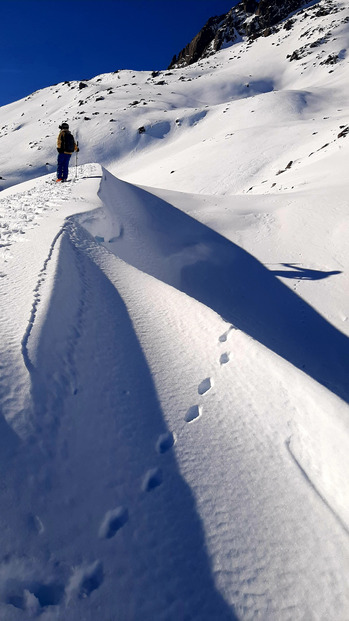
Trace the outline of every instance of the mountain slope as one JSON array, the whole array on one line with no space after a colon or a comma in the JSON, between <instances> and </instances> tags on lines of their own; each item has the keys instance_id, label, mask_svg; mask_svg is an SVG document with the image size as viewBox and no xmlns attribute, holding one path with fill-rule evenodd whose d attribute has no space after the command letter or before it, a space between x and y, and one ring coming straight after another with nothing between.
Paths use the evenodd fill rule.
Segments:
<instances>
[{"instance_id":1,"label":"mountain slope","mask_svg":"<svg viewBox=\"0 0 349 621\"><path fill-rule=\"evenodd\" d=\"M268 36L272 33L277 32L282 27L288 30L292 28L293 22L289 20L282 24L285 19L303 7L309 7L317 4L319 0L308 2L304 0L258 0L242 0L225 15L218 16L210 18L203 28L194 38L179 54L175 56L170 64L169 69L190 65L201 59L211 56L217 51L234 43L244 36L250 37L250 41L260 36ZM335 12L335 7L330 0L322 10L323 14Z\"/></svg>"},{"instance_id":2,"label":"mountain slope","mask_svg":"<svg viewBox=\"0 0 349 621\"><path fill-rule=\"evenodd\" d=\"M292 17L293 27L250 42L246 39L194 65L156 75L125 71L46 89L2 109L0 221L1 243L0 291L1 295L0 350L1 500L0 617L9 621L33 619L76 621L231 620L301 621L308 619L347 621L349 552L348 424L348 176L348 59L349 17L347 4L322 2ZM55 124L68 120L81 145L76 169L73 157L69 184L54 184Z\"/></svg>"},{"instance_id":3,"label":"mountain slope","mask_svg":"<svg viewBox=\"0 0 349 621\"><path fill-rule=\"evenodd\" d=\"M64 83L37 92L22 101L2 107L2 127L0 135L1 155L0 163L1 187L55 170L55 144L59 124L67 118L80 141L79 163L98 161L113 171L132 179L136 170L137 181L154 185L197 192L240 192L266 181L269 192L273 183L279 188L293 186L284 182L290 176L288 172L278 180L276 173L292 161L303 169L305 182L307 169L314 159L331 160L347 140L336 136L347 127L347 85L348 8L346 3L336 2L332 12L326 13L327 2L323 1L294 16L291 30L278 30L268 37L261 37L252 42L245 40L195 65L178 70L156 73L124 71L100 76L85 82ZM210 168L223 149L226 165L217 177ZM266 138L269 144L266 153L263 148ZM274 109L277 110L277 128L275 122ZM142 127L146 128L144 134L137 131ZM149 166L154 161L153 175ZM186 164L183 171L181 160Z\"/></svg>"},{"instance_id":4,"label":"mountain slope","mask_svg":"<svg viewBox=\"0 0 349 621\"><path fill-rule=\"evenodd\" d=\"M344 569L348 566L346 469L348 432L347 406L301 372L212 311L207 304L208 295L215 301L225 281L210 273L217 260L206 253L204 238L189 246L187 216L105 173L92 166L79 171L81 180L53 191L46 177L9 195L13 209L29 202L50 207L40 226L24 231L27 247L13 242L1 293L12 307L30 311L30 279L38 278L34 291L30 325L23 313L5 334L14 344L22 336L22 350L7 350L2 362L6 377L17 377L15 384L2 380L3 430L8 454L3 462L2 518L6 525L2 566L2 614L10 620L33 617L77 619L107 618L116 614L120 619L142 618L253 619L256 615L273 619L301 618L308 609L321 618L341 618L348 604ZM187 281L186 270L194 264L197 276ZM184 281L191 285L190 296L179 291ZM257 326L262 337L265 318L261 312ZM15 281L11 261L22 266ZM256 285L246 277L246 293ZM205 257L205 264L197 263L197 251ZM14 493L20 510L13 514ZM205 306L194 298L205 295ZM17 392L5 396L11 385ZM38 274L37 261L44 265Z\"/></svg>"}]
</instances>

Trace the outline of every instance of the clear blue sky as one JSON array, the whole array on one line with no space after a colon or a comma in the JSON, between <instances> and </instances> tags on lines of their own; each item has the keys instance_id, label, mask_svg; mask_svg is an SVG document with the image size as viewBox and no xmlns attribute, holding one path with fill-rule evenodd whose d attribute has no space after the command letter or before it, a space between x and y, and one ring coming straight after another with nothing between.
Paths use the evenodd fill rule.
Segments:
<instances>
[{"instance_id":1,"label":"clear blue sky","mask_svg":"<svg viewBox=\"0 0 349 621\"><path fill-rule=\"evenodd\" d=\"M0 0L1 29L0 44L0 106L19 99L38 89L66 80L76 80L87 79L101 73L122 69L148 70L166 69L173 57L192 39L211 16L225 14L238 0Z\"/></svg>"}]
</instances>

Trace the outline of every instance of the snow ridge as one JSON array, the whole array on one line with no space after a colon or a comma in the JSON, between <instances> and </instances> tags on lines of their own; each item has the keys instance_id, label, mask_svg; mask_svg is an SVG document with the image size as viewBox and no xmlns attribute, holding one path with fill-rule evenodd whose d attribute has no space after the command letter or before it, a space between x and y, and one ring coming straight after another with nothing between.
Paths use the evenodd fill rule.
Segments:
<instances>
[{"instance_id":1,"label":"snow ridge","mask_svg":"<svg viewBox=\"0 0 349 621\"><path fill-rule=\"evenodd\" d=\"M331 505L321 493L308 475L304 468L298 460L293 451L291 446L292 440L291 436L286 442L286 446L295 463L302 473L307 482L314 490L318 494L322 501L328 508L332 512L336 519L343 529L347 536L349 534L349 528L341 518L336 512Z\"/></svg>"},{"instance_id":2,"label":"snow ridge","mask_svg":"<svg viewBox=\"0 0 349 621\"><path fill-rule=\"evenodd\" d=\"M9 621L45 620L194 621L302 621L306 620L347 621L349 554L349 426L348 191L349 13L347 3L319 1L253 42L243 39L192 66L158 73L122 71L50 87L2 109L0 223L0 370L0 618ZM79 133L81 162L67 184L54 184L56 128L64 119Z\"/></svg>"}]
</instances>

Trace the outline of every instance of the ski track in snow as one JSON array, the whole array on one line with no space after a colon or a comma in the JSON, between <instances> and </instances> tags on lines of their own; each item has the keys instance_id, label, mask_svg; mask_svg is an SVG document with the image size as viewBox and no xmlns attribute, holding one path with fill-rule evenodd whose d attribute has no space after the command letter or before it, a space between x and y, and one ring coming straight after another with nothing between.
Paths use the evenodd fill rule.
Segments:
<instances>
[{"instance_id":1,"label":"ski track in snow","mask_svg":"<svg viewBox=\"0 0 349 621\"><path fill-rule=\"evenodd\" d=\"M27 328L22 340L22 353L25 364L29 372L33 371L34 369L33 365L30 359L28 351L28 343L30 336L35 320L38 306L40 302L40 289L45 280L46 276L47 268L48 264L52 257L53 252L55 248L56 244L63 232L63 227L57 234L54 238L48 255L40 272L37 284L34 290L34 299L33 303L30 317Z\"/></svg>"},{"instance_id":2,"label":"ski track in snow","mask_svg":"<svg viewBox=\"0 0 349 621\"><path fill-rule=\"evenodd\" d=\"M78 180L56 186L49 175L0 193L0 294L2 298L0 329L0 476L2 551L0 557L0 620L20 621L39 618L43 621L255 621L349 621L349 575L348 443L345 322L348 316L343 293L346 282L347 212L346 161L348 139L337 134L347 124L348 6L320 0L318 17L311 6L291 19L291 31L282 28L252 43L244 41L177 73L168 72L162 86L148 73L123 71L89 80L84 91L75 83L48 88L2 110L7 120L1 131L3 187L30 178L49 170L50 141L23 143L68 112L81 131L81 160L99 159L111 172L94 163L78 167ZM48 120L41 107L63 97ZM18 154L7 162L6 145L10 142ZM297 46L301 59L285 59ZM146 98L138 108L130 93ZM339 52L333 66L325 58Z\"/></svg>"},{"instance_id":3,"label":"ski track in snow","mask_svg":"<svg viewBox=\"0 0 349 621\"><path fill-rule=\"evenodd\" d=\"M33 440L39 438L40 452L51 460L57 449L55 445L61 420L62 403L69 394L76 394L75 361L75 352L83 327L84 320L85 296L84 291L89 289L91 284L85 278L84 263L74 245L74 227L69 220L62 227L54 238L38 275L37 282L33 290L33 301L28 324L22 339L22 354L25 365L31 377L31 394L34 405L26 411L26 422ZM70 271L76 274L77 282L81 287L77 307L68 309L72 314L65 330L65 342L61 343L61 355L54 356L52 363L46 352L41 351L33 363L30 354L30 340L41 302L41 290L46 285L48 267L59 242L67 247L64 252L71 255ZM65 600L68 604L72 597L86 598L103 584L104 577L103 564L97 560L91 564L83 564L74 571L65 584L55 582L55 578L38 580L38 574L42 574L43 567L26 567L18 561L18 579L16 575L16 565L5 569L4 564L0 570L8 574L11 584L0 595L0 600L6 604L35 616L50 607L60 606ZM19 229L18 222L21 218L25 224L20 230L22 236L35 224L35 220L46 211L58 211L65 201L71 200L71 185L55 187L51 181L46 181L36 190L30 190L15 194L9 198L3 199L1 205L6 215L6 249L16 242ZM127 510L113 511L107 513L101 526L99 536L108 538L114 536L117 530L122 527L127 520ZM40 535L44 533L46 528L40 517L36 515L32 517L33 531ZM32 200L36 207L28 217L23 217L22 211ZM88 176L96 170L95 166L84 166L84 174ZM43 368L39 360L42 355L50 363ZM5 265L11 257L8 253L3 256ZM46 476L50 477L49 468Z\"/></svg>"},{"instance_id":4,"label":"ski track in snow","mask_svg":"<svg viewBox=\"0 0 349 621\"><path fill-rule=\"evenodd\" d=\"M27 328L22 339L22 354L31 378L31 435L33 442L37 437L41 457L37 458L40 484L47 488L47 493L56 511L54 498L50 489L57 476L57 465L61 457L67 459L72 450L68 440L61 441L61 429L68 427L74 439L74 421L69 421L69 412L76 398L85 391L84 379L80 376L82 348L93 336L88 334L96 318L91 313L98 297L109 310L110 284L100 283L101 293L96 290L106 251L95 238L82 229L75 216L68 218L51 243L33 291L34 298ZM103 587L110 589L108 567L109 557L105 546L124 545L134 531L134 524L141 524L142 497L147 500L149 510L160 518L158 500L163 494L172 496L173 475L166 464L175 449L180 455L187 450L186 443L193 446L191 460L195 454L196 436L200 437L202 426L208 424L212 430L211 409L223 410L217 417L212 448L203 446L204 462L211 463L210 452L219 450L220 426L224 430L226 424L223 413L225 406L219 392L220 378L233 364L234 342L241 332L232 323L215 338L219 349L212 362L216 372L201 365L202 374L195 389L199 397L197 403L187 401L184 420L192 436L186 440L180 427L166 430L154 427L149 445L149 454L145 453L139 467L130 460L131 469L136 466L137 475L131 477L132 484L119 480L118 504L106 505L102 496L98 522L93 521L95 543L90 539L91 550L87 559L83 554L80 562L69 571L49 569L50 581L43 578L44 568L41 560L36 568L21 564L7 569L12 581L0 598L7 606L12 603L19 609L35 615L45 610L71 606L72 602L89 600ZM227 600L236 605L243 618L252 619L257 614L266 614L265 602L272 596L261 592L262 577L265 570L264 562L261 557L250 570L233 570L228 556L216 551L217 564L215 571L216 581ZM46 286L48 271L54 253L60 255L52 298L52 310L48 310L47 320L48 330L45 338L45 328L33 360L30 353L32 336L40 309L42 289ZM247 482L254 474L244 470L243 462L248 460L247 446L256 440L247 431L241 420L235 419L236 428L233 445L242 463L240 475ZM43 506L38 506L31 518L32 530L36 537L47 537L53 517ZM62 312L64 295L69 301L69 307L59 326L58 341L51 341L50 325L55 323L55 304ZM211 546L219 533L231 554L231 543L227 538L226 524L231 520L222 512L217 533L207 532L208 541ZM275 467L270 457L267 462L271 482L281 486L277 471L283 459L279 454ZM244 401L245 387L237 383L234 387L236 402ZM72 477L71 466L67 464L67 472L58 475L55 486L63 486L64 477ZM279 618L286 619L294 601L291 593L286 598L289 602ZM206 507L212 502L208 497L198 501L205 517ZM97 370L102 352L99 345L93 353ZM233 619L232 607L230 614L221 611L219 618ZM105 320L99 317L100 324L108 327L111 318L107 315ZM290 577L285 569L285 587L287 593ZM133 392L125 388L124 396L127 400ZM178 610L169 615L169 619L178 618ZM202 613L199 620L215 618ZM270 440L265 438L267 455ZM70 188L62 198L69 199ZM249 438L245 446L243 438L244 434ZM115 354L111 351L108 355L114 360ZM197 461L193 471L201 467ZM250 552L239 551L242 557ZM268 561L275 564L272 554ZM220 501L213 511L219 511ZM229 341L230 351L224 350ZM72 504L73 514L78 521L75 510ZM270 619L277 618L272 611ZM100 480L104 478L102 466ZM19 201L25 200L24 192ZM287 455L287 443L283 451ZM87 492L83 484L82 494ZM239 491L235 499L239 503ZM316 488L309 479L310 487ZM254 590L248 584L255 584ZM233 544L240 548L236 540Z\"/></svg>"}]
</instances>

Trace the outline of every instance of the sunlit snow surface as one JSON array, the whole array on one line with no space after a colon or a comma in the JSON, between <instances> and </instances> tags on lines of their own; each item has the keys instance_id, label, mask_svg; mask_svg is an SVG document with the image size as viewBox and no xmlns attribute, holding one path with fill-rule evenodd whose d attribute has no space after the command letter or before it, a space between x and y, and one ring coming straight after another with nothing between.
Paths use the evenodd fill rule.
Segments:
<instances>
[{"instance_id":1,"label":"sunlit snow surface","mask_svg":"<svg viewBox=\"0 0 349 621\"><path fill-rule=\"evenodd\" d=\"M128 71L99 76L79 90L79 82L51 87L1 109L0 156L0 291L1 297L0 374L0 618L7 621L37 618L61 621L218 621L222 620L305 621L349 621L349 518L349 449L348 232L349 80L348 69L349 11L345 2L332 3L339 11L316 17L321 2L295 17L294 25L252 43L241 42L189 68L153 75ZM61 121L68 120L81 146L77 162L72 158L69 183L54 184L56 134ZM302 47L298 61L286 57ZM324 63L331 54L339 57L335 64Z\"/></svg>"}]
</instances>

